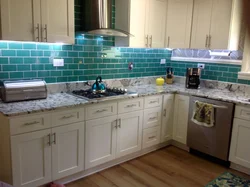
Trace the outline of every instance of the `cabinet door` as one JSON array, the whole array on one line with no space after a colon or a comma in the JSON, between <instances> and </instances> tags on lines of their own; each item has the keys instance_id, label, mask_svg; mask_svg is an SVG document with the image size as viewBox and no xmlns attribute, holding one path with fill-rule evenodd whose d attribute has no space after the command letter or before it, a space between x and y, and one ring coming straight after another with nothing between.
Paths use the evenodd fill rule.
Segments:
<instances>
[{"instance_id":1,"label":"cabinet door","mask_svg":"<svg viewBox=\"0 0 250 187\"><path fill-rule=\"evenodd\" d=\"M149 6L146 25L146 30L149 35L149 47L156 48L164 48L165 44L166 23L167 5L167 0L149 0Z\"/></svg>"},{"instance_id":2,"label":"cabinet door","mask_svg":"<svg viewBox=\"0 0 250 187\"><path fill-rule=\"evenodd\" d=\"M116 158L121 157L138 151L141 150L142 146L142 129L143 123L142 125L143 117L143 111L138 111L136 112L118 115L119 123L118 122L117 135L117 141Z\"/></svg>"},{"instance_id":3,"label":"cabinet door","mask_svg":"<svg viewBox=\"0 0 250 187\"><path fill-rule=\"evenodd\" d=\"M164 95L163 106L162 126L161 135L161 142L164 142L172 139L173 133L173 128L174 110L174 95L172 94L168 94L170 95Z\"/></svg>"},{"instance_id":4,"label":"cabinet door","mask_svg":"<svg viewBox=\"0 0 250 187\"><path fill-rule=\"evenodd\" d=\"M230 28L231 20L232 4L232 0L213 0L213 7L212 14L211 27L210 34L211 38L210 41L210 48L213 49L226 49L228 48L229 38Z\"/></svg>"},{"instance_id":5,"label":"cabinet door","mask_svg":"<svg viewBox=\"0 0 250 187\"><path fill-rule=\"evenodd\" d=\"M189 48L190 46L191 28L192 22L193 4L193 0L168 0L167 16L166 37L166 42L165 47L172 48Z\"/></svg>"},{"instance_id":6,"label":"cabinet door","mask_svg":"<svg viewBox=\"0 0 250 187\"><path fill-rule=\"evenodd\" d=\"M40 25L40 0L1 0L1 24L2 34L1 32L2 38L0 38L6 40L29 41L39 41L38 34L41 31L37 28L36 30L37 25Z\"/></svg>"},{"instance_id":7,"label":"cabinet door","mask_svg":"<svg viewBox=\"0 0 250 187\"><path fill-rule=\"evenodd\" d=\"M250 148L249 144L250 138L250 122L245 120L235 119L233 125L232 135L230 151L229 160L232 162L248 168L250 168Z\"/></svg>"},{"instance_id":8,"label":"cabinet door","mask_svg":"<svg viewBox=\"0 0 250 187\"><path fill-rule=\"evenodd\" d=\"M28 133L11 137L11 144L12 160L13 182L13 186L18 187L30 187L39 186L47 183L51 181L51 147L49 144L51 130L43 130L35 132L31 133Z\"/></svg>"},{"instance_id":9,"label":"cabinet door","mask_svg":"<svg viewBox=\"0 0 250 187\"><path fill-rule=\"evenodd\" d=\"M130 43L129 47L147 47L146 37L147 33L145 33L146 17L146 8L148 0L131 0L130 3L131 3L130 8L130 33L134 35L134 37L130 37Z\"/></svg>"},{"instance_id":10,"label":"cabinet door","mask_svg":"<svg viewBox=\"0 0 250 187\"><path fill-rule=\"evenodd\" d=\"M189 106L189 97L187 96L180 95L176 95L175 98L175 102L174 117L174 121L173 138L174 140L186 145L187 133L188 120Z\"/></svg>"},{"instance_id":11,"label":"cabinet door","mask_svg":"<svg viewBox=\"0 0 250 187\"><path fill-rule=\"evenodd\" d=\"M85 138L86 136L85 143L85 169L89 169L90 168L104 163L112 160L115 159L116 139L117 116L110 116L112 117L107 117L94 120L87 121L86 123Z\"/></svg>"},{"instance_id":12,"label":"cabinet door","mask_svg":"<svg viewBox=\"0 0 250 187\"><path fill-rule=\"evenodd\" d=\"M56 42L69 43L74 44L74 0L42 0L41 2L42 8L41 6L42 14L42 25L43 29L44 29L42 33L43 39L42 41L47 42Z\"/></svg>"},{"instance_id":13,"label":"cabinet door","mask_svg":"<svg viewBox=\"0 0 250 187\"><path fill-rule=\"evenodd\" d=\"M203 49L208 47L206 44L208 43L208 39L210 31L211 22L211 18L213 2L212 1L214 0L194 0L193 22L192 26L191 43L191 48L199 49Z\"/></svg>"},{"instance_id":14,"label":"cabinet door","mask_svg":"<svg viewBox=\"0 0 250 187\"><path fill-rule=\"evenodd\" d=\"M52 179L55 180L68 176L81 171L83 170L84 162L84 122L79 123L53 128L52 131Z\"/></svg>"}]
</instances>

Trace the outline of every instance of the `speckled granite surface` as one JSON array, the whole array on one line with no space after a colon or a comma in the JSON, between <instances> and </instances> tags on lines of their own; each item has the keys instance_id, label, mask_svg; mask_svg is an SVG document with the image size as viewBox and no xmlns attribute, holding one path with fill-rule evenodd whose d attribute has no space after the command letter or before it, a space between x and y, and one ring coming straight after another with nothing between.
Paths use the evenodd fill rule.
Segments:
<instances>
[{"instance_id":1,"label":"speckled granite surface","mask_svg":"<svg viewBox=\"0 0 250 187\"><path fill-rule=\"evenodd\" d=\"M113 100L141 97L152 95L168 93L178 93L193 96L207 97L208 98L224 101L231 102L238 104L248 105L250 108L250 102L247 100L250 99L250 87L242 85L231 84L211 81L202 82L202 88L197 90L186 89L183 83L183 80L176 80L176 83L172 85L166 85L159 87L154 84L155 78L152 77L147 79L130 79L112 80L106 81L106 84L111 87L120 87L127 88L131 92L136 92L138 95L125 95L114 97L107 97L103 99L99 100L87 100L73 96L73 95L65 93L55 93L58 92L71 92L74 90L91 88L85 83L77 83L67 84L69 83L58 85L48 86L49 90L49 94L47 99L43 100L28 101L22 102L8 103L4 103L0 102L0 112L6 116L14 116L45 111L49 111L57 109L68 108L78 106L83 106L89 104L98 103Z\"/></svg>"}]
</instances>

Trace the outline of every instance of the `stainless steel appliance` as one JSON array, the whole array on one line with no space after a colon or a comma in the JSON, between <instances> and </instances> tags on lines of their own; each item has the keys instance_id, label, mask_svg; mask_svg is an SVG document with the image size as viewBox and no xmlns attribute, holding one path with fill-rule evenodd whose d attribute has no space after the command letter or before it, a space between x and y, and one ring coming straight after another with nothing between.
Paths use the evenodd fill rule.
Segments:
<instances>
[{"instance_id":1,"label":"stainless steel appliance","mask_svg":"<svg viewBox=\"0 0 250 187\"><path fill-rule=\"evenodd\" d=\"M201 152L217 158L224 161L228 161L228 158L230 142L231 133L233 117L234 108L234 104L232 103L225 102L214 100L203 98L195 97L191 97L190 99L189 120L188 125L187 144L190 148ZM210 128L202 126L196 124L191 120L192 118L194 106L195 101L198 101L215 105L214 110L215 108L215 125Z\"/></svg>"},{"instance_id":2,"label":"stainless steel appliance","mask_svg":"<svg viewBox=\"0 0 250 187\"><path fill-rule=\"evenodd\" d=\"M36 79L34 80L30 80L10 81L1 81L0 84L1 94L0 94L2 101L7 102L21 101L39 99L43 99L47 98L47 90L45 81Z\"/></svg>"},{"instance_id":3,"label":"stainless steel appliance","mask_svg":"<svg viewBox=\"0 0 250 187\"><path fill-rule=\"evenodd\" d=\"M201 70L200 68L187 68L186 75L186 88L194 89L198 89L200 84L200 80Z\"/></svg>"},{"instance_id":4,"label":"stainless steel appliance","mask_svg":"<svg viewBox=\"0 0 250 187\"><path fill-rule=\"evenodd\" d=\"M86 31L91 34L94 34L104 36L120 36L125 37L132 36L131 34L126 31L121 30L112 28L112 0L83 0L83 24L82 26L84 31Z\"/></svg>"}]
</instances>

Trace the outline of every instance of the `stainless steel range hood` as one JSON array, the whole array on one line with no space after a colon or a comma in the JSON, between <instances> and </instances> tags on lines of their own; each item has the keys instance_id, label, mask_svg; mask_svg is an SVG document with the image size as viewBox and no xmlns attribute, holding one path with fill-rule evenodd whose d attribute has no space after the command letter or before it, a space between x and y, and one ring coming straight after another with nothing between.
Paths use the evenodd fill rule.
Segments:
<instances>
[{"instance_id":1,"label":"stainless steel range hood","mask_svg":"<svg viewBox=\"0 0 250 187\"><path fill-rule=\"evenodd\" d=\"M87 33L92 34L104 36L118 36L125 37L132 36L131 34L125 31L117 29L113 29L112 26L112 0L84 0L83 3L83 28Z\"/></svg>"}]
</instances>

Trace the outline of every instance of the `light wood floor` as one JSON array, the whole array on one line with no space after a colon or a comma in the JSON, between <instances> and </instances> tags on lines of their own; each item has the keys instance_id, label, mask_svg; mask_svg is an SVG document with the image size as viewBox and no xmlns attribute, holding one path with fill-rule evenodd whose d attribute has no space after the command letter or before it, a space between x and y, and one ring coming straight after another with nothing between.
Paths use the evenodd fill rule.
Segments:
<instances>
[{"instance_id":1,"label":"light wood floor","mask_svg":"<svg viewBox=\"0 0 250 187\"><path fill-rule=\"evenodd\" d=\"M224 172L229 171L237 175L250 179L250 176L243 174L208 161L188 153L172 146L154 152L146 155L111 168L92 175L80 180L67 185L67 187L137 187L143 187L147 186L158 187L196 187L204 186L212 180L217 177Z\"/></svg>"}]
</instances>

